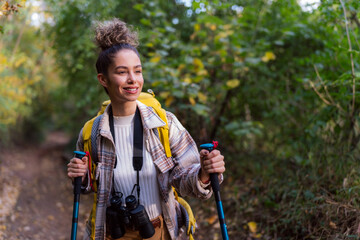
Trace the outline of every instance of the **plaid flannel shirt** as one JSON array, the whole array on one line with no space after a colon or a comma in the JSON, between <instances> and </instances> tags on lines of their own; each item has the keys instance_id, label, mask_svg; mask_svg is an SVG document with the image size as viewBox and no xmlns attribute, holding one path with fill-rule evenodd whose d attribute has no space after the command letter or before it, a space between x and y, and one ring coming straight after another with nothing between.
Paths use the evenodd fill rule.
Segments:
<instances>
[{"instance_id":1,"label":"plaid flannel shirt","mask_svg":"<svg viewBox=\"0 0 360 240\"><path fill-rule=\"evenodd\" d=\"M181 196L189 196L204 199L210 198L212 191L209 184L203 185L198 177L200 168L199 152L194 141L188 132L171 112L167 112L167 117L169 128L169 137L172 156L168 159L155 129L166 125L150 106L149 107L137 101L143 123L145 144L144 149L150 152L152 158L157 170L158 186L160 191L162 212L166 226L172 239L185 239L184 230L179 203L175 200L172 185ZM114 142L110 130L109 121L108 106L105 111L103 117L100 122L97 140L98 158L96 173L96 178L99 182L98 189L95 228L95 240L101 240L105 239L106 209L109 204L109 200L111 196L112 180L113 170L116 158ZM82 132L81 130L77 144L77 150L83 150L83 145ZM84 239L90 239L91 224L88 220ZM89 184L85 189L90 190Z\"/></svg>"}]
</instances>

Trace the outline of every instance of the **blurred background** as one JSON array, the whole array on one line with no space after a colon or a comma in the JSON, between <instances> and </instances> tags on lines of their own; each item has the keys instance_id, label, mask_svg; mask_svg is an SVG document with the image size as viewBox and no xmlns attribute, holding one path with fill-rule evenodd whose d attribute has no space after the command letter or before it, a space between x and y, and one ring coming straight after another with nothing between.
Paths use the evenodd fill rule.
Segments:
<instances>
[{"instance_id":1,"label":"blurred background","mask_svg":"<svg viewBox=\"0 0 360 240\"><path fill-rule=\"evenodd\" d=\"M42 231L51 239L66 239L70 236L72 191L66 176L66 162L72 154L77 136L85 121L95 115L106 95L97 82L95 64L98 52L93 40L93 26L96 21L116 17L132 25L139 32L140 40L139 50L143 64L145 84L144 89L152 89L165 108L174 113L199 144L215 140L220 141L220 149L226 158L225 180L222 186L222 197L230 239L356 239L360 238L359 165L359 144L360 16L360 2L356 0L297 1L293 0L194 0L154 0L150 1L86 0L2 0L0 14L0 158L2 186L0 194L0 239L32 239ZM215 205L212 199L206 202L189 199L199 226L197 239L221 239ZM46 196L47 191L54 191L54 207L37 215L33 212L25 213L30 200L21 195L28 189L37 189L38 184L44 184L41 195L29 192L27 196ZM45 215L47 224L56 224L50 235L50 226L37 231L34 224ZM17 217L24 219L27 213L33 224L25 223L20 229ZM69 195L64 200L56 197L65 192ZM57 184L64 181L66 185L59 191ZM11 215L9 209L15 209L19 216ZM38 176L36 184L26 185Z\"/></svg>"}]
</instances>

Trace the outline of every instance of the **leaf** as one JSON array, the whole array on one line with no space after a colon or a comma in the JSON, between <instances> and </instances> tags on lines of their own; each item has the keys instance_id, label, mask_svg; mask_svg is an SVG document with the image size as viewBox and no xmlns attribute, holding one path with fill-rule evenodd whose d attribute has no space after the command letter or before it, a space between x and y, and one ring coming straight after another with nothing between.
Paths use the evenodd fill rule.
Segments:
<instances>
[{"instance_id":1,"label":"leaf","mask_svg":"<svg viewBox=\"0 0 360 240\"><path fill-rule=\"evenodd\" d=\"M193 63L195 67L195 68L199 70L204 68L204 66L201 60L202 59L196 58L193 59Z\"/></svg>"},{"instance_id":2,"label":"leaf","mask_svg":"<svg viewBox=\"0 0 360 240\"><path fill-rule=\"evenodd\" d=\"M250 232L255 233L257 232L257 224L256 223L252 221L253 222L248 222L247 224L249 228Z\"/></svg>"},{"instance_id":3,"label":"leaf","mask_svg":"<svg viewBox=\"0 0 360 240\"><path fill-rule=\"evenodd\" d=\"M207 100L207 96L201 92L199 92L198 95L199 101L203 103L205 103Z\"/></svg>"},{"instance_id":4,"label":"leaf","mask_svg":"<svg viewBox=\"0 0 360 240\"><path fill-rule=\"evenodd\" d=\"M238 79L231 79L233 80L229 80L226 82L226 86L230 88L230 89L237 88L235 87L239 86L240 82Z\"/></svg>"},{"instance_id":5,"label":"leaf","mask_svg":"<svg viewBox=\"0 0 360 240\"><path fill-rule=\"evenodd\" d=\"M190 102L193 107L196 103L195 99L193 97L189 97L189 102Z\"/></svg>"},{"instance_id":6,"label":"leaf","mask_svg":"<svg viewBox=\"0 0 360 240\"><path fill-rule=\"evenodd\" d=\"M142 11L144 7L144 4L136 4L132 7L135 9L139 11Z\"/></svg>"},{"instance_id":7,"label":"leaf","mask_svg":"<svg viewBox=\"0 0 360 240\"><path fill-rule=\"evenodd\" d=\"M185 77L183 81L186 83L191 84L192 82L191 78L187 77L186 78Z\"/></svg>"},{"instance_id":8,"label":"leaf","mask_svg":"<svg viewBox=\"0 0 360 240\"><path fill-rule=\"evenodd\" d=\"M211 217L207 218L207 220L205 221L209 222L207 223L211 225L212 224L217 220L217 215L212 215Z\"/></svg>"},{"instance_id":9,"label":"leaf","mask_svg":"<svg viewBox=\"0 0 360 240\"><path fill-rule=\"evenodd\" d=\"M157 63L161 60L161 56L159 55L157 55L153 57L149 60L151 63Z\"/></svg>"},{"instance_id":10,"label":"leaf","mask_svg":"<svg viewBox=\"0 0 360 240\"><path fill-rule=\"evenodd\" d=\"M195 24L194 27L194 31L196 32L200 30L200 25L199 24Z\"/></svg>"},{"instance_id":11,"label":"leaf","mask_svg":"<svg viewBox=\"0 0 360 240\"><path fill-rule=\"evenodd\" d=\"M275 54L273 52L269 51L267 51L263 57L260 59L264 62L267 62L271 60L275 60L276 58Z\"/></svg>"},{"instance_id":12,"label":"leaf","mask_svg":"<svg viewBox=\"0 0 360 240\"><path fill-rule=\"evenodd\" d=\"M168 107L171 105L174 100L174 97L172 96L168 96L165 101L165 106Z\"/></svg>"},{"instance_id":13,"label":"leaf","mask_svg":"<svg viewBox=\"0 0 360 240\"><path fill-rule=\"evenodd\" d=\"M335 223L331 221L330 220L329 225L332 229L337 229L337 227Z\"/></svg>"},{"instance_id":14,"label":"leaf","mask_svg":"<svg viewBox=\"0 0 360 240\"><path fill-rule=\"evenodd\" d=\"M164 91L166 92L162 92L158 95L163 98L167 98L170 94L170 92L168 91Z\"/></svg>"}]
</instances>

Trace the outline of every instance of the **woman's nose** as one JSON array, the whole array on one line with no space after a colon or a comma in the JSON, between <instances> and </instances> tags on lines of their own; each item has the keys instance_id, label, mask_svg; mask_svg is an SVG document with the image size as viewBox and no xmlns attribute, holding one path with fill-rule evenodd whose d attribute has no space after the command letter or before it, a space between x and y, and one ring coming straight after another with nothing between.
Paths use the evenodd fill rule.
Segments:
<instances>
[{"instance_id":1,"label":"woman's nose","mask_svg":"<svg viewBox=\"0 0 360 240\"><path fill-rule=\"evenodd\" d=\"M135 81L136 78L135 77L134 73L131 73L131 71L128 75L128 79L127 80L128 82L132 82Z\"/></svg>"}]
</instances>

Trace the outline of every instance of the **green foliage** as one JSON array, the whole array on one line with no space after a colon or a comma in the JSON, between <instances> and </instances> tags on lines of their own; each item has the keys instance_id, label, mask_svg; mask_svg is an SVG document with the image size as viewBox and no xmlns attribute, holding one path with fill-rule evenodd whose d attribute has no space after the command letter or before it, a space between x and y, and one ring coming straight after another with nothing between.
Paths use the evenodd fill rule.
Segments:
<instances>
[{"instance_id":1,"label":"green foliage","mask_svg":"<svg viewBox=\"0 0 360 240\"><path fill-rule=\"evenodd\" d=\"M44 129L44 125L49 124L52 112L50 96L53 90L59 86L58 78L54 66L50 44L48 40L40 28L31 24L29 18L34 11L31 5L24 7L16 14L9 16L4 27L4 31L0 40L0 114L0 132L2 135L1 143L7 143L11 137L12 132L17 143L25 136L27 140L39 139L42 135ZM17 1L24 3L26 1Z\"/></svg>"}]
</instances>

